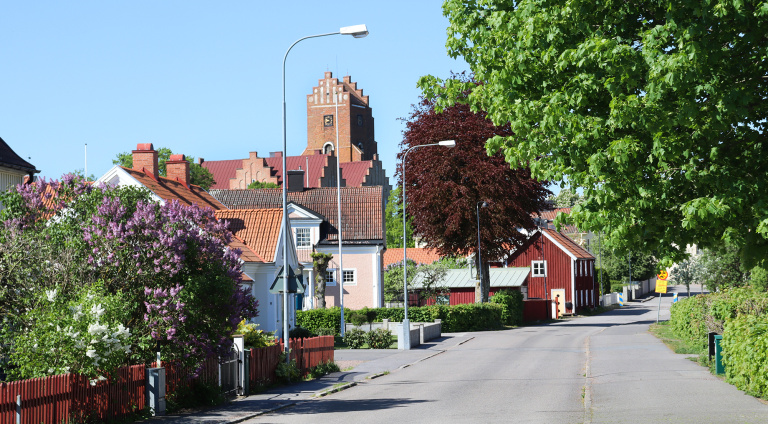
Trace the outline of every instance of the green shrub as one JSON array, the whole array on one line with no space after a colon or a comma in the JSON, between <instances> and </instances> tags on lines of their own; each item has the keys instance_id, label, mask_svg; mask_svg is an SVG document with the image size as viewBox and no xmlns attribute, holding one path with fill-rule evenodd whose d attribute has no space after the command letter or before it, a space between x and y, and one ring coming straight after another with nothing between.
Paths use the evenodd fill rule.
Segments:
<instances>
[{"instance_id":1,"label":"green shrub","mask_svg":"<svg viewBox=\"0 0 768 424\"><path fill-rule=\"evenodd\" d=\"M181 385L174 391L166 395L166 409L168 413L173 413L182 409L217 406L225 402L226 398L217 383L194 380L190 386Z\"/></svg>"},{"instance_id":2,"label":"green shrub","mask_svg":"<svg viewBox=\"0 0 768 424\"><path fill-rule=\"evenodd\" d=\"M331 328L320 328L316 330L316 334L319 336L333 336L337 333L335 333L335 329Z\"/></svg>"},{"instance_id":3,"label":"green shrub","mask_svg":"<svg viewBox=\"0 0 768 424\"><path fill-rule=\"evenodd\" d=\"M768 397L768 315L741 315L736 318L728 320L725 325L721 346L727 381L747 393L755 396Z\"/></svg>"},{"instance_id":4,"label":"green shrub","mask_svg":"<svg viewBox=\"0 0 768 424\"><path fill-rule=\"evenodd\" d=\"M393 343L395 339L394 335L387 329L380 328L371 331L367 333L365 338L368 345L371 349L386 349L390 347Z\"/></svg>"},{"instance_id":5,"label":"green shrub","mask_svg":"<svg viewBox=\"0 0 768 424\"><path fill-rule=\"evenodd\" d=\"M285 383L289 383L293 381L297 381L300 379L301 375L300 371L296 363L295 359L290 360L290 362L286 362L286 357L285 353L281 353L275 372L278 381Z\"/></svg>"},{"instance_id":6,"label":"green shrub","mask_svg":"<svg viewBox=\"0 0 768 424\"><path fill-rule=\"evenodd\" d=\"M359 349L365 344L366 340L366 333L362 330L357 328L353 328L345 332L343 340L345 344L349 347L353 349Z\"/></svg>"},{"instance_id":7,"label":"green shrub","mask_svg":"<svg viewBox=\"0 0 768 424\"><path fill-rule=\"evenodd\" d=\"M297 326L289 331L289 337L298 339L301 338L310 338L315 336L315 334L307 329L304 328L300 326Z\"/></svg>"},{"instance_id":8,"label":"green shrub","mask_svg":"<svg viewBox=\"0 0 768 424\"><path fill-rule=\"evenodd\" d=\"M311 368L308 372L307 377L309 379L314 379L319 378L328 374L341 371L336 363L332 361L318 363L316 367Z\"/></svg>"},{"instance_id":9,"label":"green shrub","mask_svg":"<svg viewBox=\"0 0 768 424\"><path fill-rule=\"evenodd\" d=\"M351 314L348 321L357 326L361 326L366 323L369 322L367 316L363 314L358 312L355 312Z\"/></svg>"},{"instance_id":10,"label":"green shrub","mask_svg":"<svg viewBox=\"0 0 768 424\"><path fill-rule=\"evenodd\" d=\"M244 344L245 348L259 348L274 345L276 342L273 332L266 332L258 329L258 324L246 324L246 320L242 320L239 324L235 334L239 334L244 336Z\"/></svg>"},{"instance_id":11,"label":"green shrub","mask_svg":"<svg viewBox=\"0 0 768 424\"><path fill-rule=\"evenodd\" d=\"M296 324L316 334L322 328L334 330L334 335L339 335L341 327L341 311L339 307L322 309L316 309L296 312ZM349 316L351 311L345 307L345 318Z\"/></svg>"},{"instance_id":12,"label":"green shrub","mask_svg":"<svg viewBox=\"0 0 768 424\"><path fill-rule=\"evenodd\" d=\"M622 293L623 289L623 288L626 284L614 280L610 280L610 292Z\"/></svg>"},{"instance_id":13,"label":"green shrub","mask_svg":"<svg viewBox=\"0 0 768 424\"><path fill-rule=\"evenodd\" d=\"M516 290L510 290L506 289L498 292L491 297L490 302L494 304L498 304L502 306L501 322L507 325L518 325L522 324L523 314L523 296L521 292Z\"/></svg>"}]
</instances>

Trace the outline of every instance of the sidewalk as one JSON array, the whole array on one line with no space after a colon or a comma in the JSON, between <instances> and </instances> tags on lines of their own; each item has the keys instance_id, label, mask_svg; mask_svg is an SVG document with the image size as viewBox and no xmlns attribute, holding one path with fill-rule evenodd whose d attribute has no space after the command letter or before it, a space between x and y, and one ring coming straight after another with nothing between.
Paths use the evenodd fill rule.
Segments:
<instances>
[{"instance_id":1,"label":"sidewalk","mask_svg":"<svg viewBox=\"0 0 768 424\"><path fill-rule=\"evenodd\" d=\"M352 349L336 350L334 356L342 371L328 375L320 379L278 387L261 393L237 399L228 404L213 409L184 414L154 417L144 422L154 424L158 423L176 424L186 423L203 424L212 424L235 423L308 400L323 392L328 391L345 383L351 384L365 381L368 377L375 377L387 372L393 372L439 354L473 338L472 333L448 333L439 338L408 351L392 349Z\"/></svg>"}]
</instances>

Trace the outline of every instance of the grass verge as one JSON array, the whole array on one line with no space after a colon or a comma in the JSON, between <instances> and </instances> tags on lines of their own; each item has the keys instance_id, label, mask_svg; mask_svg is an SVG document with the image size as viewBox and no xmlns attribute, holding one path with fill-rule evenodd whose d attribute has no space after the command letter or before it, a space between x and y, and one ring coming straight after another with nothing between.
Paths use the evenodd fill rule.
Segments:
<instances>
[{"instance_id":1,"label":"grass verge","mask_svg":"<svg viewBox=\"0 0 768 424\"><path fill-rule=\"evenodd\" d=\"M707 353L702 348L702 347L681 339L675 336L668 321L664 321L656 324L651 324L649 328L649 332L658 338L674 352L681 354L701 355ZM707 359L706 355L703 356Z\"/></svg>"}]
</instances>

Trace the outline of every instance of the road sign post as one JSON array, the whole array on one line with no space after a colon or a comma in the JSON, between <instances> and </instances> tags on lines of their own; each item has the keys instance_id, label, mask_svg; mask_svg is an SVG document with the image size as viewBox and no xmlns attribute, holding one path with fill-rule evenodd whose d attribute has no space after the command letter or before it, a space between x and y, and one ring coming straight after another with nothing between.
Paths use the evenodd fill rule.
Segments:
<instances>
[{"instance_id":1,"label":"road sign post","mask_svg":"<svg viewBox=\"0 0 768 424\"><path fill-rule=\"evenodd\" d=\"M659 294L659 304L657 314L657 323L659 322L661 302L662 295L667 292L667 282L668 274L666 270L663 270L657 275L656 288L655 292Z\"/></svg>"}]
</instances>

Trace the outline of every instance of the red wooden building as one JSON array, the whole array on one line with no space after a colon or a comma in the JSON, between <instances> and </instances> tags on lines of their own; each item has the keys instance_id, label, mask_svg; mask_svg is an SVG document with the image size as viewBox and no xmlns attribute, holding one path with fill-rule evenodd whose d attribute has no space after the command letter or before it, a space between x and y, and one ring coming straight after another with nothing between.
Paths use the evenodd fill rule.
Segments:
<instances>
[{"instance_id":1,"label":"red wooden building","mask_svg":"<svg viewBox=\"0 0 768 424\"><path fill-rule=\"evenodd\" d=\"M531 271L526 280L529 299L539 298L543 299L558 300L559 315L575 313L587 308L595 308L598 295L594 281L594 269L595 257L562 233L549 229L540 229L533 233L524 245L512 252L505 264L510 267L530 267Z\"/></svg>"}]
</instances>

